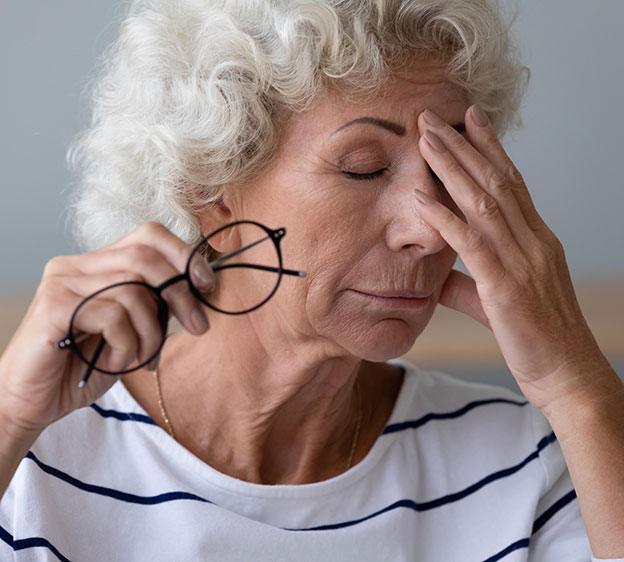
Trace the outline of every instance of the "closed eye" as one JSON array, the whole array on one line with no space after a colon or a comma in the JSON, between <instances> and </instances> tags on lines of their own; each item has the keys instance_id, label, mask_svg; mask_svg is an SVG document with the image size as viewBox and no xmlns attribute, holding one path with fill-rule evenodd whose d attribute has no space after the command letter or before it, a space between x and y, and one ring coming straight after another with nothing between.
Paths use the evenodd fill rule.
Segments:
<instances>
[{"instance_id":1,"label":"closed eye","mask_svg":"<svg viewBox=\"0 0 624 562\"><path fill-rule=\"evenodd\" d=\"M349 178L355 180L363 180L370 181L378 178L382 176L389 168L383 168L373 172L367 173L359 173L347 171L342 172Z\"/></svg>"}]
</instances>

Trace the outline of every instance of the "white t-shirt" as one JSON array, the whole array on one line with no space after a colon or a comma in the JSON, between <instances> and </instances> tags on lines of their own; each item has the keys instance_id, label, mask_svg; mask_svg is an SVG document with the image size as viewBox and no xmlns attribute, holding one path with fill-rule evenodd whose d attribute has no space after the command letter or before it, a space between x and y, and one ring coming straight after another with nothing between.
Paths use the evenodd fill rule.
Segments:
<instances>
[{"instance_id":1,"label":"white t-shirt","mask_svg":"<svg viewBox=\"0 0 624 562\"><path fill-rule=\"evenodd\" d=\"M445 375L421 371L403 363L407 373L388 425L366 457L345 473L320 483L301 485L262 485L247 483L219 473L190 453L156 425L119 382L94 405L74 412L46 429L23 461L0 504L0 560L32 561L55 560L89 561L320 561L519 562L590 562L592 556L572 486L557 442L545 419L522 398L506 389L461 382Z\"/></svg>"}]
</instances>

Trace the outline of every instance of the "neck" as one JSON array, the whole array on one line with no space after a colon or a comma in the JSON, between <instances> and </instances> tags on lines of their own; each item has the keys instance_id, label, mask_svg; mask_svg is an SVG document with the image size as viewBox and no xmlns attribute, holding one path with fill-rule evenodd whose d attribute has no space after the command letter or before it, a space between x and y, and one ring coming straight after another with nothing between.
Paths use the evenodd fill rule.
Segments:
<instances>
[{"instance_id":1,"label":"neck","mask_svg":"<svg viewBox=\"0 0 624 562\"><path fill-rule=\"evenodd\" d=\"M197 456L221 472L245 481L269 484L300 484L325 480L345 471L353 449L353 463L357 463L373 444L391 411L400 383L393 368L364 362L349 356L329 356L312 343L268 348L238 324L238 330L212 329L198 343L198 338L182 333L170 339L165 347L159 369L163 401L177 440ZM373 410L367 397L380 398L377 382L384 382L381 409L376 402ZM385 381L377 381L380 369L385 370ZM164 425L158 406L153 415ZM142 377L151 382L155 402L152 377ZM359 379L360 397L355 389Z\"/></svg>"}]
</instances>

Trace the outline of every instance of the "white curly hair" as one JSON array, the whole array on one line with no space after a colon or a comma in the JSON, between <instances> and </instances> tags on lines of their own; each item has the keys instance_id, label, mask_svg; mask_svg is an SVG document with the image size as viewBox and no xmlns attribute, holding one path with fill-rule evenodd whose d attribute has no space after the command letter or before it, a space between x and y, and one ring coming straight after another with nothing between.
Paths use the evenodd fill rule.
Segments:
<instances>
[{"instance_id":1,"label":"white curly hair","mask_svg":"<svg viewBox=\"0 0 624 562\"><path fill-rule=\"evenodd\" d=\"M529 71L521 65L501 9L494 0L134 0L122 25L119 38L107 51L102 72L94 83L92 123L71 147L67 157L78 178L72 206L76 237L84 249L93 249L108 244L144 222L157 220L190 244L200 236L196 213L219 199L226 185L252 179L269 163L279 140L280 130L290 114L310 108L329 85L346 94L373 95L405 57L425 53L444 54L450 79L465 89L471 102L480 103L500 133L519 123L518 108Z\"/></svg>"}]
</instances>

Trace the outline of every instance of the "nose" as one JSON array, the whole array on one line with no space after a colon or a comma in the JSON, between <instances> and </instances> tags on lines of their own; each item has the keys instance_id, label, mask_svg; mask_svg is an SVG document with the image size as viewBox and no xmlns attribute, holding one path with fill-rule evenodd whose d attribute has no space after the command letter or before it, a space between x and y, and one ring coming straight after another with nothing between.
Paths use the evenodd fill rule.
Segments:
<instances>
[{"instance_id":1,"label":"nose","mask_svg":"<svg viewBox=\"0 0 624 562\"><path fill-rule=\"evenodd\" d=\"M409 251L417 255L423 256L437 253L446 247L447 243L436 230L423 220L419 213L414 192L415 188L426 193L435 199L440 200L438 188L427 163L418 154L417 161L406 170L404 176L395 178L385 194L385 201L383 207L386 214L385 219L386 224L385 239L387 247L392 251Z\"/></svg>"}]
</instances>

